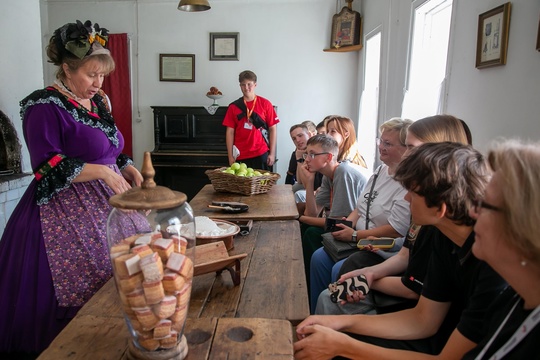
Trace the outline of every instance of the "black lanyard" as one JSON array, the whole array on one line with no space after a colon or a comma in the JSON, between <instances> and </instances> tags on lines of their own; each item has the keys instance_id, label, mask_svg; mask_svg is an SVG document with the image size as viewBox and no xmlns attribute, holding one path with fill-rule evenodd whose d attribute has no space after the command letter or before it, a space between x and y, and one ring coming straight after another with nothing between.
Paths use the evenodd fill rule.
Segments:
<instances>
[{"instance_id":1,"label":"black lanyard","mask_svg":"<svg viewBox=\"0 0 540 360\"><path fill-rule=\"evenodd\" d=\"M373 179L373 180L370 191L368 194L367 202L366 215L365 213L366 218L365 229L368 230L369 228L369 213L371 202L372 202L374 198L373 193L375 185L376 182L379 174L382 168L381 164L378 169L377 173L374 174Z\"/></svg>"}]
</instances>

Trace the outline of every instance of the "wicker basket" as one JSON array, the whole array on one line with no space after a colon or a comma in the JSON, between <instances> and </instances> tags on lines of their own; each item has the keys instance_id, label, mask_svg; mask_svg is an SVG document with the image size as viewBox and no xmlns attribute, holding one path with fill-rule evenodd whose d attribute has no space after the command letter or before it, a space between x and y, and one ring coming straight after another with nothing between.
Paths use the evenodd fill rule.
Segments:
<instances>
[{"instance_id":1,"label":"wicker basket","mask_svg":"<svg viewBox=\"0 0 540 360\"><path fill-rule=\"evenodd\" d=\"M227 168L223 167L212 170L208 170L205 172L209 178L215 190L219 192L228 192L237 193L245 195L254 195L268 192L281 176L276 173L269 173L272 175L262 175L250 177L244 177L222 172ZM259 172L265 173L268 171L262 170L258 170Z\"/></svg>"}]
</instances>

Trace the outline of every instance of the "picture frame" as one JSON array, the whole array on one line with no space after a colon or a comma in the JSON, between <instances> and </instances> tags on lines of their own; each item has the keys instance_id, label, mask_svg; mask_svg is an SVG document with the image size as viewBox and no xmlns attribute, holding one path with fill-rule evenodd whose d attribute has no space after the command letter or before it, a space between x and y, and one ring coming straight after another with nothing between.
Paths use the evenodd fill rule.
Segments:
<instances>
[{"instance_id":1,"label":"picture frame","mask_svg":"<svg viewBox=\"0 0 540 360\"><path fill-rule=\"evenodd\" d=\"M159 81L184 82L195 82L195 54L159 54Z\"/></svg>"},{"instance_id":2,"label":"picture frame","mask_svg":"<svg viewBox=\"0 0 540 360\"><path fill-rule=\"evenodd\" d=\"M210 61L220 61L224 60L229 61L239 61L239 32L222 32L220 33L210 33Z\"/></svg>"},{"instance_id":3,"label":"picture frame","mask_svg":"<svg viewBox=\"0 0 540 360\"><path fill-rule=\"evenodd\" d=\"M479 15L477 39L476 68L484 68L493 66L506 65L510 21L511 3L508 2Z\"/></svg>"},{"instance_id":4,"label":"picture frame","mask_svg":"<svg viewBox=\"0 0 540 360\"><path fill-rule=\"evenodd\" d=\"M341 11L333 16L332 21L332 27L330 48L336 48L360 44L362 21L360 14L358 12L354 11L348 7L343 7Z\"/></svg>"}]
</instances>

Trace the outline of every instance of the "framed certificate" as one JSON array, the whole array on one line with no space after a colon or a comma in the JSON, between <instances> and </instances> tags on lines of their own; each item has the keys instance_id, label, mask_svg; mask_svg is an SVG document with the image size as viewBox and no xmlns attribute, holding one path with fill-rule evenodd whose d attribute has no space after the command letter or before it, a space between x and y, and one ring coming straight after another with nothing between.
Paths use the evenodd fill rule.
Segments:
<instances>
[{"instance_id":1,"label":"framed certificate","mask_svg":"<svg viewBox=\"0 0 540 360\"><path fill-rule=\"evenodd\" d=\"M195 82L195 54L160 54L160 62L159 71L160 81L187 82Z\"/></svg>"},{"instance_id":2,"label":"framed certificate","mask_svg":"<svg viewBox=\"0 0 540 360\"><path fill-rule=\"evenodd\" d=\"M210 33L210 61L221 60L232 60L239 61L239 33Z\"/></svg>"}]
</instances>

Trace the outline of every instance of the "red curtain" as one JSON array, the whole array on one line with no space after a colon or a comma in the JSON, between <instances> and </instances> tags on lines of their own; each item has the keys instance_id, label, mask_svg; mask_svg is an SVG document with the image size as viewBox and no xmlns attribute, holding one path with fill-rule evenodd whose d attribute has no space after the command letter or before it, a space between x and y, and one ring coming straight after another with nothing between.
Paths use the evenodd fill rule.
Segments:
<instances>
[{"instance_id":1,"label":"red curtain","mask_svg":"<svg viewBox=\"0 0 540 360\"><path fill-rule=\"evenodd\" d=\"M122 152L132 158L132 109L130 80L129 61L129 46L127 34L123 33L121 34L109 34L108 43L108 47L114 60L116 65L115 69L110 75L105 78L102 87L105 92L109 97L112 105L112 114L118 127L126 141Z\"/></svg>"}]
</instances>

